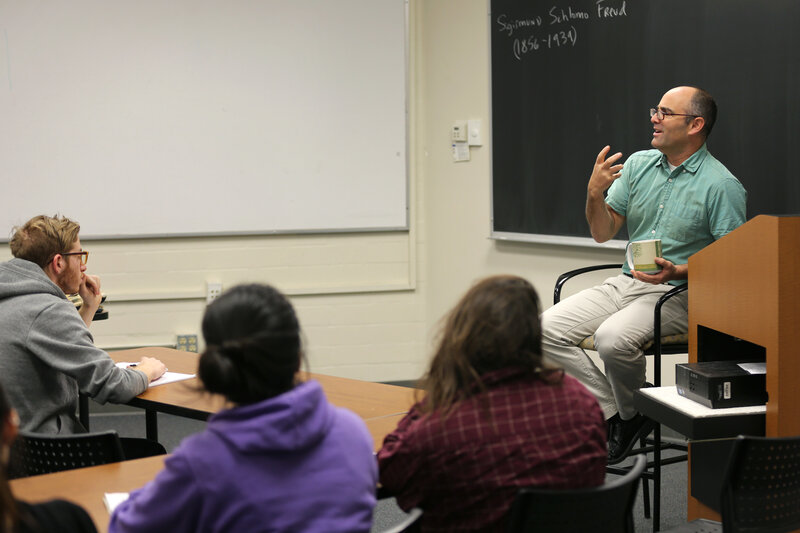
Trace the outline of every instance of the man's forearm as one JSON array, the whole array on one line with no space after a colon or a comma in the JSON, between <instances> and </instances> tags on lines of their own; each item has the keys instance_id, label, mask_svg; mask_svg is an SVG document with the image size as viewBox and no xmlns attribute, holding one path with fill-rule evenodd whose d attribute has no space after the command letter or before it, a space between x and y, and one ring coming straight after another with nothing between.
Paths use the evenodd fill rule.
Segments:
<instances>
[{"instance_id":1,"label":"man's forearm","mask_svg":"<svg viewBox=\"0 0 800 533\"><path fill-rule=\"evenodd\" d=\"M586 218L589 225L591 234L596 242L605 242L612 238L617 233L616 221L612 214L609 210L602 195L597 196L587 192L586 211Z\"/></svg>"},{"instance_id":2,"label":"man's forearm","mask_svg":"<svg viewBox=\"0 0 800 533\"><path fill-rule=\"evenodd\" d=\"M86 305L82 305L79 311L80 316L88 328L91 324L96 310L96 308L92 309Z\"/></svg>"}]
</instances>

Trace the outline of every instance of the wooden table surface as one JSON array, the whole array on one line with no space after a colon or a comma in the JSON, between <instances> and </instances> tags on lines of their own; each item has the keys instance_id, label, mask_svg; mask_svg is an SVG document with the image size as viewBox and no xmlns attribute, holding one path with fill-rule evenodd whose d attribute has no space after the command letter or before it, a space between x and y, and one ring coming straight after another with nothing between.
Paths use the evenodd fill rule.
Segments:
<instances>
[{"instance_id":1,"label":"wooden table surface","mask_svg":"<svg viewBox=\"0 0 800 533\"><path fill-rule=\"evenodd\" d=\"M414 389L397 386L318 374L302 372L303 377L317 380L321 385L329 401L334 405L347 408L354 412L364 420L407 412L414 401ZM129 403L135 406L175 414L175 408L186 409L184 416L204 419L224 406L223 398L199 392L199 380L191 379L184 381L150 388ZM112 352L110 357L118 362L137 362L144 356L155 357L164 362L170 371L193 374L197 372L198 354L167 348L154 347Z\"/></svg>"},{"instance_id":2,"label":"wooden table surface","mask_svg":"<svg viewBox=\"0 0 800 533\"><path fill-rule=\"evenodd\" d=\"M142 486L154 478L163 467L165 455L159 456L73 470L19 479L11 480L11 490L16 498L31 502L36 502L60 498L79 504L88 512L100 533L108 532L108 523L110 516L103 502L103 494L107 492L129 492ZM376 451L380 448L384 436L395 428L403 415L391 415L365 421L374 442Z\"/></svg>"},{"instance_id":3,"label":"wooden table surface","mask_svg":"<svg viewBox=\"0 0 800 533\"><path fill-rule=\"evenodd\" d=\"M147 458L18 479L10 481L13 494L16 498L31 502L45 501L56 498L65 499L81 505L91 516L99 532L103 533L107 531L110 515L103 502L103 495L107 492L129 492L142 486L154 478L163 467L165 455ZM395 428L403 415L393 415L364 421L373 438L376 452L380 447L384 436Z\"/></svg>"},{"instance_id":4,"label":"wooden table surface","mask_svg":"<svg viewBox=\"0 0 800 533\"><path fill-rule=\"evenodd\" d=\"M129 492L152 480L163 467L164 455L14 480L10 482L14 496L19 499L34 502L57 498L66 499L82 505L93 519L100 533L106 533L110 516L103 502L103 494L107 492ZM414 389L311 373L303 376L319 380L331 404L351 409L363 419L373 439L376 452L380 447L385 435L393 430L414 401ZM163 412L172 412L177 408L183 410L184 416L203 419L224 407L224 399L200 391L197 378L148 389L130 404ZM198 354L165 348L141 348L114 352L110 355L116 362L136 362L143 356L155 357L163 361L172 372L196 373Z\"/></svg>"},{"instance_id":5,"label":"wooden table surface","mask_svg":"<svg viewBox=\"0 0 800 533\"><path fill-rule=\"evenodd\" d=\"M44 501L57 498L69 500L82 506L92 518L99 532L103 533L107 532L110 516L103 502L103 494L107 492L128 492L142 486L152 479L162 469L165 455L127 461L13 480L9 483L15 498L31 502Z\"/></svg>"}]
</instances>

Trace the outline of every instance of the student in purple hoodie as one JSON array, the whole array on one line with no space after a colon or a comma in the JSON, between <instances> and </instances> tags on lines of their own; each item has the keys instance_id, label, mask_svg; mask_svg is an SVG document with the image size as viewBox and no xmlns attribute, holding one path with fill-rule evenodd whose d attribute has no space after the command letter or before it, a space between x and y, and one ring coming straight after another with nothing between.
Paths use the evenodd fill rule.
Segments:
<instances>
[{"instance_id":1,"label":"student in purple hoodie","mask_svg":"<svg viewBox=\"0 0 800 533\"><path fill-rule=\"evenodd\" d=\"M302 358L300 327L292 306L282 294L272 287L254 284L238 286L224 293L208 307L201 326L207 346L200 358L198 375L206 391L224 395L231 406L211 417L204 432L186 438L165 463L165 467L151 483L136 491L112 513L109 533L167 531L172 532L256 532L279 531L308 532L362 532L370 531L377 479L377 469L370 436L363 422L353 413L329 404L318 382L297 380Z\"/></svg>"}]
</instances>

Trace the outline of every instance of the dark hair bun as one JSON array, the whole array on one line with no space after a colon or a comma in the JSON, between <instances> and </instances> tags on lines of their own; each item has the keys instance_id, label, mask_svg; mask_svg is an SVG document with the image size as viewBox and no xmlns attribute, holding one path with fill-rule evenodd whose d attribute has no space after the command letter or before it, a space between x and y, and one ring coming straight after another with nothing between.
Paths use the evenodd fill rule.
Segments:
<instances>
[{"instance_id":1,"label":"dark hair bun","mask_svg":"<svg viewBox=\"0 0 800 533\"><path fill-rule=\"evenodd\" d=\"M213 345L207 347L200 357L198 372L206 390L213 393L225 394L226 385L235 380L236 369L232 359L218 346Z\"/></svg>"},{"instance_id":2,"label":"dark hair bun","mask_svg":"<svg viewBox=\"0 0 800 533\"><path fill-rule=\"evenodd\" d=\"M207 347L200 359L198 374L207 391L223 395L236 404L254 403L280 394L294 387L295 376L300 367L301 349L299 325L293 308L285 296L271 286L257 284L238 286L226 291L207 308L203 321L203 332Z\"/></svg>"}]
</instances>

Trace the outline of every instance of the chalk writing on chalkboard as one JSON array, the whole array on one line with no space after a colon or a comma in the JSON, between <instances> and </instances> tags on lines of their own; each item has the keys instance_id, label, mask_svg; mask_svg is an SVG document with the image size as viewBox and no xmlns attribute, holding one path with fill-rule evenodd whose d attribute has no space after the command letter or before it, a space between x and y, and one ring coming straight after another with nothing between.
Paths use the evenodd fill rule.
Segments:
<instances>
[{"instance_id":1,"label":"chalk writing on chalkboard","mask_svg":"<svg viewBox=\"0 0 800 533\"><path fill-rule=\"evenodd\" d=\"M628 157L637 151L651 148L652 126L648 112L668 89L680 85L696 85L712 93L720 109L717 121L707 149L741 181L748 193L747 218L760 214L792 214L800 212L800 186L795 155L800 147L800 129L795 125L800 109L800 2L790 0L491 0L488 21L491 36L492 160L492 231L494 237L571 244L593 244L585 218L586 184L597 153L606 145Z\"/></svg>"},{"instance_id":2,"label":"chalk writing on chalkboard","mask_svg":"<svg viewBox=\"0 0 800 533\"><path fill-rule=\"evenodd\" d=\"M499 14L494 21L499 27L499 32L504 33L509 37L513 37L510 44L514 56L517 60L521 60L528 54L537 51L576 45L579 33L575 23L588 23L593 20L603 21L626 16L628 7L625 0L618 4L599 0L596 4L596 11L590 11L580 10L571 6L551 6L545 14L522 18L514 18L504 13ZM514 37L517 33L522 34L518 37ZM528 36L523 34L531 32Z\"/></svg>"}]
</instances>

